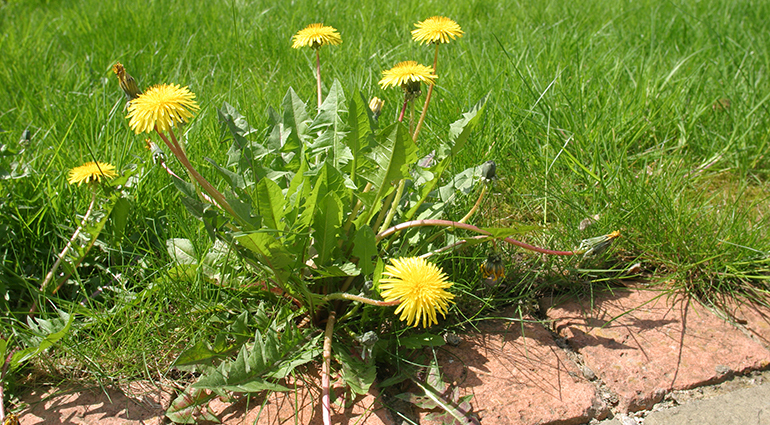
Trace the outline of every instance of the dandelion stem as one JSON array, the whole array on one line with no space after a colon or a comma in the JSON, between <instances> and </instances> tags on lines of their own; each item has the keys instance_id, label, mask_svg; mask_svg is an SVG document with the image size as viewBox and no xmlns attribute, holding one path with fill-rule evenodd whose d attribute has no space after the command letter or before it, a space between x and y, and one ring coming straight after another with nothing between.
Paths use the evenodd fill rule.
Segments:
<instances>
[{"instance_id":1,"label":"dandelion stem","mask_svg":"<svg viewBox=\"0 0 770 425\"><path fill-rule=\"evenodd\" d=\"M156 131L167 146L187 170L190 174L191 178L200 184L203 189L211 196L217 205L218 205L240 223L248 226L248 223L243 222L227 201L222 193L215 188L194 168L178 143L173 132L169 131L172 140L171 141L160 131L156 127Z\"/></svg>"},{"instance_id":2,"label":"dandelion stem","mask_svg":"<svg viewBox=\"0 0 770 425\"><path fill-rule=\"evenodd\" d=\"M434 84L429 84L428 93L427 91L425 102L417 126L413 134L413 141L417 141L418 136L420 132L427 114L428 106L429 106L434 88ZM439 43L436 43L434 58L433 69L434 74L437 75L437 63Z\"/></svg>"},{"instance_id":3,"label":"dandelion stem","mask_svg":"<svg viewBox=\"0 0 770 425\"><path fill-rule=\"evenodd\" d=\"M381 231L388 228L392 222L399 203L403 195L405 184L405 179L401 179L394 198L390 208L386 217L381 228L380 226Z\"/></svg>"},{"instance_id":4,"label":"dandelion stem","mask_svg":"<svg viewBox=\"0 0 770 425\"><path fill-rule=\"evenodd\" d=\"M322 412L324 425L331 425L330 389L330 367L333 331L336 319L336 312L331 310L328 317L324 337L323 353L322 376Z\"/></svg>"},{"instance_id":5,"label":"dandelion stem","mask_svg":"<svg viewBox=\"0 0 770 425\"><path fill-rule=\"evenodd\" d=\"M483 235L478 235L480 236L475 236L467 239L463 239L446 246L442 247L419 256L421 258L427 258L433 255L461 246L465 244L470 240L482 240L490 237Z\"/></svg>"},{"instance_id":6,"label":"dandelion stem","mask_svg":"<svg viewBox=\"0 0 770 425\"><path fill-rule=\"evenodd\" d=\"M399 122L403 122L403 120L407 106L409 99L409 97L406 93L404 101L398 120Z\"/></svg>"},{"instance_id":7,"label":"dandelion stem","mask_svg":"<svg viewBox=\"0 0 770 425\"><path fill-rule=\"evenodd\" d=\"M40 291L43 295L48 284L49 284L64 258L72 247L75 241L84 227L94 209L97 194L96 190L92 190L92 198L89 206L85 214L81 223L77 228L63 250L59 254L56 261L50 271L49 271L40 287ZM35 313L37 306L36 300L35 302L30 310L30 313Z\"/></svg>"},{"instance_id":8,"label":"dandelion stem","mask_svg":"<svg viewBox=\"0 0 770 425\"><path fill-rule=\"evenodd\" d=\"M342 300L355 301L371 305L383 307L394 306L399 304L401 300L386 301L382 301L374 300L364 297L343 292L329 294L323 297L323 301Z\"/></svg>"},{"instance_id":9,"label":"dandelion stem","mask_svg":"<svg viewBox=\"0 0 770 425\"><path fill-rule=\"evenodd\" d=\"M318 109L319 113L322 105L322 90L321 77L320 54L320 47L316 49L316 64L317 86Z\"/></svg>"},{"instance_id":10,"label":"dandelion stem","mask_svg":"<svg viewBox=\"0 0 770 425\"><path fill-rule=\"evenodd\" d=\"M486 193L487 189L487 185L483 185L482 191L481 192L476 202L469 212L462 218L458 221L461 223L465 223L478 209L483 198Z\"/></svg>"},{"instance_id":11,"label":"dandelion stem","mask_svg":"<svg viewBox=\"0 0 770 425\"><path fill-rule=\"evenodd\" d=\"M399 224L379 233L376 237L376 241L379 242L383 239L395 233L409 228L430 226L458 228L475 232L492 237L491 233L487 231L472 225L448 220L416 220ZM503 241L521 248L550 255L575 255L583 252L578 251L563 251L551 250L534 246L517 240L510 237L502 238Z\"/></svg>"}]
</instances>

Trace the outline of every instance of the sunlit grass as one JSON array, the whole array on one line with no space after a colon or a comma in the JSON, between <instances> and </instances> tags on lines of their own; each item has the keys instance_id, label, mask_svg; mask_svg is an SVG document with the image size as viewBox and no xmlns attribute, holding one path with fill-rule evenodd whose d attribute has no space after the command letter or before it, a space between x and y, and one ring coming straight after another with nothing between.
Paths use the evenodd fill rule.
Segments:
<instances>
[{"instance_id":1,"label":"sunlit grass","mask_svg":"<svg viewBox=\"0 0 770 425\"><path fill-rule=\"evenodd\" d=\"M478 267L487 247L458 252L444 263L460 292L454 322L467 324L500 306L550 292L609 285L637 262L642 268L634 277L667 284L707 299L766 291L769 277L768 199L770 66L764 17L770 14L769 4L750 2L587 1L578 5L556 1L502 3L457 1L438 10L434 4L382 1L365 3L269 2L84 2L11 1L0 6L0 142L16 151L24 129L32 134L24 154L9 160L27 164L29 176L0 182L0 286L4 333L18 332L20 319L37 297L38 284L77 225L76 211L84 211L89 199L67 185L67 169L91 160L110 161L119 170L151 163L143 138L129 130L124 97L111 68L119 60L143 89L162 82L191 87L202 110L187 128L189 155L206 176L214 176L204 156L223 163L229 144L218 125L216 111L225 101L235 106L260 133L266 129L267 107L278 107L288 86L312 104L316 96L312 51L291 49L291 36L308 24L321 21L340 30L344 43L324 51L324 84L339 78L348 93L385 98L384 117L397 115L402 93L379 89L380 72L405 59L432 64L432 50L409 41L414 23L439 13L460 23L466 35L441 49L440 76L422 135L421 154L428 154L459 114L491 91L487 112L464 153L453 162L454 172L494 159L500 179L472 221L483 227L502 227L520 223L543 226L524 238L555 249L574 249L582 239L619 230L623 235L606 256L598 259L544 259L499 246L509 260L507 280L501 288L485 288L478 280ZM123 238L105 237L75 276L79 283L65 286L57 296L63 305L84 316L85 326L72 336L61 356L74 356L97 380L163 374L185 343L211 336L224 317L204 313L214 309L226 316L257 297L254 291L224 290L198 273L181 282L168 277L167 238L190 238L201 258L210 249L205 229L184 210L167 175L157 168L133 185L128 231ZM582 231L579 223L598 214L597 222ZM99 286L113 288L91 301ZM457 219L468 210L458 207Z\"/></svg>"}]
</instances>

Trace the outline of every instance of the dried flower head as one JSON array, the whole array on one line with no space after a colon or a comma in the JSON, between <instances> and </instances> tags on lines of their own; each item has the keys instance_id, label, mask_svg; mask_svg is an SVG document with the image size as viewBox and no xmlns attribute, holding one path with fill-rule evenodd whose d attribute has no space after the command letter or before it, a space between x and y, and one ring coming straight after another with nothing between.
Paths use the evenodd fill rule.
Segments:
<instances>
[{"instance_id":1,"label":"dried flower head","mask_svg":"<svg viewBox=\"0 0 770 425\"><path fill-rule=\"evenodd\" d=\"M144 132L151 132L157 127L158 131L167 132L173 125L186 122L193 117L193 111L200 109L195 99L195 94L189 91L188 87L181 87L176 84L161 84L150 88L130 103L128 110L129 126L138 134Z\"/></svg>"},{"instance_id":2,"label":"dried flower head","mask_svg":"<svg viewBox=\"0 0 770 425\"><path fill-rule=\"evenodd\" d=\"M457 37L461 37L464 33L456 22L448 18L440 16L435 16L429 18L424 21L414 24L417 28L411 32L414 40L422 44L435 43L447 43Z\"/></svg>"},{"instance_id":3,"label":"dried flower head","mask_svg":"<svg viewBox=\"0 0 770 425\"><path fill-rule=\"evenodd\" d=\"M307 46L317 49L326 44L333 45L337 45L341 44L342 40L340 35L335 28L318 23L314 23L299 31L293 36L293 41L292 48L299 48Z\"/></svg>"},{"instance_id":4,"label":"dried flower head","mask_svg":"<svg viewBox=\"0 0 770 425\"><path fill-rule=\"evenodd\" d=\"M400 320L405 321L411 326L417 326L422 320L422 326L426 327L434 323L438 323L436 311L445 316L449 303L455 296L445 290L452 286L452 282L447 281L447 276L440 268L420 257L408 257L391 260L392 265L386 265L386 270L383 274L391 278L380 279L381 295L386 302L401 300L395 311L396 315L400 313Z\"/></svg>"},{"instance_id":5,"label":"dried flower head","mask_svg":"<svg viewBox=\"0 0 770 425\"><path fill-rule=\"evenodd\" d=\"M125 94L128 101L130 101L137 98L143 92L139 88L134 78L126 72L124 66L119 62L113 66L113 71L119 79L119 85Z\"/></svg>"},{"instance_id":6,"label":"dried flower head","mask_svg":"<svg viewBox=\"0 0 770 425\"><path fill-rule=\"evenodd\" d=\"M73 184L77 183L79 187L84 183L88 184L101 182L102 177L107 178L114 178L117 174L114 166L108 163L98 162L89 162L71 169L69 173L68 183Z\"/></svg>"}]
</instances>

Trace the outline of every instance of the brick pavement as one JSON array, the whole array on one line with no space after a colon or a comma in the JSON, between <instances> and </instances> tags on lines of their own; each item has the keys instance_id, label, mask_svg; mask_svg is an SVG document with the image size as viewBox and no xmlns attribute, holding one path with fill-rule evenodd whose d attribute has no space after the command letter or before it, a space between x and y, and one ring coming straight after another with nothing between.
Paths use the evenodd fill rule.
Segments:
<instances>
[{"instance_id":1,"label":"brick pavement","mask_svg":"<svg viewBox=\"0 0 770 425\"><path fill-rule=\"evenodd\" d=\"M512 424L521 425L575 425L606 417L610 412L627 413L649 408L670 392L717 383L736 375L767 368L770 363L770 309L750 304L729 304L728 311L735 320L730 322L694 301L660 292L635 289L620 289L597 296L594 300L544 299L541 304L550 324L550 329L540 323L516 321L514 310L498 314L509 319L482 322L478 332L468 333L458 347L445 346L436 352L446 381L455 384L462 395L473 394L472 407L484 425ZM296 394L273 395L266 406L272 411L256 424L321 423L314 395L301 391ZM394 423L388 414L368 396L352 407L336 406L335 423L377 425ZM99 408L70 413L66 419L59 414L49 417L60 423L77 418L77 423L104 423L106 406L103 402ZM258 409L252 406L222 406L229 423L252 423ZM21 417L21 424L51 423L43 408ZM115 423L131 423L129 414L118 413ZM302 418L290 414L297 402ZM88 414L102 412L101 420ZM145 417L143 423L153 423L154 418Z\"/></svg>"}]
</instances>

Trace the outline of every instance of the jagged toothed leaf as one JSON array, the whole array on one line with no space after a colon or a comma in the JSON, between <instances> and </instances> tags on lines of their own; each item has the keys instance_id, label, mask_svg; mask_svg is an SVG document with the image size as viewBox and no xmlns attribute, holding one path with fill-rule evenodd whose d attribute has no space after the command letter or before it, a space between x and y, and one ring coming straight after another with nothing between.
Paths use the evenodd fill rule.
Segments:
<instances>
[{"instance_id":1,"label":"jagged toothed leaf","mask_svg":"<svg viewBox=\"0 0 770 425\"><path fill-rule=\"evenodd\" d=\"M470 193L476 185L480 184L480 179L482 175L483 165L478 165L480 166L471 167L453 176L446 185L442 186L438 189L438 196L441 201L448 204L453 202L458 193L461 193L466 195Z\"/></svg>"},{"instance_id":2,"label":"jagged toothed leaf","mask_svg":"<svg viewBox=\"0 0 770 425\"><path fill-rule=\"evenodd\" d=\"M257 176L256 168L259 168L258 160L268 153L266 148L258 143L249 141L246 136L253 132L244 116L239 113L235 108L226 102L223 102L222 108L217 111L219 121L222 125L222 134L227 130L233 138L233 142L227 154L228 158L227 167L236 166L242 173L249 169Z\"/></svg>"},{"instance_id":3,"label":"jagged toothed leaf","mask_svg":"<svg viewBox=\"0 0 770 425\"><path fill-rule=\"evenodd\" d=\"M283 99L282 106L283 111L282 120L283 126L293 129L287 136L280 147L281 152L299 152L302 145L308 136L308 127L309 117L307 111L307 106L299 97L291 87Z\"/></svg>"},{"instance_id":4,"label":"jagged toothed leaf","mask_svg":"<svg viewBox=\"0 0 770 425\"><path fill-rule=\"evenodd\" d=\"M101 204L100 208L94 210L89 220L85 222L81 233L88 238L83 244L77 243L73 244L73 248L79 259L86 255L88 250L97 239L103 230L107 222L117 205L121 205L125 206L124 202L128 202L123 197L123 190L115 189L124 186L132 186L136 181L135 174L140 171L137 169L126 171L120 176L112 180L105 190L108 195L107 200Z\"/></svg>"},{"instance_id":5,"label":"jagged toothed leaf","mask_svg":"<svg viewBox=\"0 0 770 425\"><path fill-rule=\"evenodd\" d=\"M362 273L357 266L350 262L345 263L340 265L322 266L314 268L311 271L315 278L334 277L341 277L356 276Z\"/></svg>"},{"instance_id":6,"label":"jagged toothed leaf","mask_svg":"<svg viewBox=\"0 0 770 425\"><path fill-rule=\"evenodd\" d=\"M311 158L320 155L324 162L330 163L336 169L341 170L343 166L353 159L351 150L344 142L347 132L347 126L340 115L347 113L345 96L339 81L335 80L324 101L318 114L310 126L309 133L319 135L309 144L307 154Z\"/></svg>"},{"instance_id":7,"label":"jagged toothed leaf","mask_svg":"<svg viewBox=\"0 0 770 425\"><path fill-rule=\"evenodd\" d=\"M131 209L131 204L125 197L119 197L116 201L111 216L111 225L113 241L117 244L122 240L128 221L129 214Z\"/></svg>"},{"instance_id":8,"label":"jagged toothed leaf","mask_svg":"<svg viewBox=\"0 0 770 425\"><path fill-rule=\"evenodd\" d=\"M320 111L313 121L310 127L310 131L314 132L324 127L341 125L343 121L340 115L347 112L345 103L346 99L343 90L339 81L335 78L330 89L322 103Z\"/></svg>"},{"instance_id":9,"label":"jagged toothed leaf","mask_svg":"<svg viewBox=\"0 0 770 425\"><path fill-rule=\"evenodd\" d=\"M171 420L175 423L188 424L193 424L197 423L197 418L207 411L208 402L215 398L216 394L195 388L189 387L172 401L165 414ZM219 420L215 417L212 419L206 416L206 420L214 421L219 423Z\"/></svg>"},{"instance_id":10,"label":"jagged toothed leaf","mask_svg":"<svg viewBox=\"0 0 770 425\"><path fill-rule=\"evenodd\" d=\"M356 221L357 228L367 222L377 210L370 206L378 204L391 189L391 184L409 177L408 168L416 159L417 148L411 137L407 128L401 123L395 123L384 129L377 139L377 143L366 156L370 163L371 168L361 170L361 177L371 183L373 196L365 204L371 202L368 209L368 214L362 214ZM361 200L368 200L364 196Z\"/></svg>"},{"instance_id":11,"label":"jagged toothed leaf","mask_svg":"<svg viewBox=\"0 0 770 425\"><path fill-rule=\"evenodd\" d=\"M302 335L292 328L286 328L280 333L274 330L263 333L256 331L253 346L242 346L237 356L234 360L220 364L217 368L210 368L192 387L216 391L228 391L252 393L265 390L276 391L288 391L290 390L274 381L288 376L297 366L309 362L319 354L318 341L320 336L307 343Z\"/></svg>"},{"instance_id":12,"label":"jagged toothed leaf","mask_svg":"<svg viewBox=\"0 0 770 425\"><path fill-rule=\"evenodd\" d=\"M350 387L353 392L360 395L367 393L376 378L376 366L374 362L367 363L352 356L347 352L352 348L336 344L334 344L332 351L335 357L342 367L342 371L341 375L346 384Z\"/></svg>"}]
</instances>

